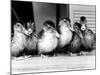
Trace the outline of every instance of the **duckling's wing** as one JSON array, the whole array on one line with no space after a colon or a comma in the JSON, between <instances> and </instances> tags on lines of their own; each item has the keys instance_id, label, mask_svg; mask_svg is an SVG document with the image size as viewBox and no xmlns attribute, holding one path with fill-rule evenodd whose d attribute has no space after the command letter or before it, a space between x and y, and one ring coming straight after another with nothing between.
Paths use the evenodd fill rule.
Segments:
<instances>
[{"instance_id":1,"label":"duckling's wing","mask_svg":"<svg viewBox=\"0 0 100 75\"><path fill-rule=\"evenodd\" d=\"M88 29L88 33L91 34L96 40L96 34L90 29Z\"/></svg>"}]
</instances>

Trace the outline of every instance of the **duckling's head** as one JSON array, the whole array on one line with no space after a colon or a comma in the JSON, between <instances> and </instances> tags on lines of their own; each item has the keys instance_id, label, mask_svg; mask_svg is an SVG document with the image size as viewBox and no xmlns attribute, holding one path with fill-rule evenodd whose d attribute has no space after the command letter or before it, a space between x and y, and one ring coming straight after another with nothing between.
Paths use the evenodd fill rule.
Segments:
<instances>
[{"instance_id":1,"label":"duckling's head","mask_svg":"<svg viewBox=\"0 0 100 75\"><path fill-rule=\"evenodd\" d=\"M14 31L21 32L23 31L23 27L21 23L16 23L14 26Z\"/></svg>"},{"instance_id":2,"label":"duckling's head","mask_svg":"<svg viewBox=\"0 0 100 75\"><path fill-rule=\"evenodd\" d=\"M35 27L35 23L33 22L27 22L27 28L29 35L33 33L35 30L34 25Z\"/></svg>"},{"instance_id":3,"label":"duckling's head","mask_svg":"<svg viewBox=\"0 0 100 75\"><path fill-rule=\"evenodd\" d=\"M81 16L80 18L81 30L84 31L87 29L87 21L85 16Z\"/></svg>"},{"instance_id":4,"label":"duckling's head","mask_svg":"<svg viewBox=\"0 0 100 75\"><path fill-rule=\"evenodd\" d=\"M81 16L80 18L80 22L86 22L87 21L85 16Z\"/></svg>"},{"instance_id":5,"label":"duckling's head","mask_svg":"<svg viewBox=\"0 0 100 75\"><path fill-rule=\"evenodd\" d=\"M14 32L22 33L28 35L28 32L21 23L16 23L14 26Z\"/></svg>"},{"instance_id":6,"label":"duckling's head","mask_svg":"<svg viewBox=\"0 0 100 75\"><path fill-rule=\"evenodd\" d=\"M55 30L55 26L54 22L50 20L46 20L43 24L43 30L45 31L49 31L47 30L51 31Z\"/></svg>"},{"instance_id":7,"label":"duckling's head","mask_svg":"<svg viewBox=\"0 0 100 75\"><path fill-rule=\"evenodd\" d=\"M75 22L73 26L74 29L77 33L80 29L81 31L81 26L83 25L79 24L81 23Z\"/></svg>"},{"instance_id":8,"label":"duckling's head","mask_svg":"<svg viewBox=\"0 0 100 75\"><path fill-rule=\"evenodd\" d=\"M62 17L59 22L59 26L62 26L71 27L71 23L70 25L71 22L70 19L66 17Z\"/></svg>"},{"instance_id":9,"label":"duckling's head","mask_svg":"<svg viewBox=\"0 0 100 75\"><path fill-rule=\"evenodd\" d=\"M57 37L59 37L59 34L56 29L55 26L54 22L50 20L46 20L43 24L43 30L53 34Z\"/></svg>"}]
</instances>

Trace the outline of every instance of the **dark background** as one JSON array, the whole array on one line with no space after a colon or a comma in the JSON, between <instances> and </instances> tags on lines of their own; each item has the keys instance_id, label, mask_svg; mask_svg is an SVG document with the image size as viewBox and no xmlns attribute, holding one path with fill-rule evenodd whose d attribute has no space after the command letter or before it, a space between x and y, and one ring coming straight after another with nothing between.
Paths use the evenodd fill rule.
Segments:
<instances>
[{"instance_id":1,"label":"dark background","mask_svg":"<svg viewBox=\"0 0 100 75\"><path fill-rule=\"evenodd\" d=\"M60 4L50 3L36 2L31 2L17 1L11 1L11 24L12 22L11 26L12 24L11 29L13 34L13 25L17 22L21 22L24 26L27 22L31 21L33 22L34 20L37 34L40 30L41 30L43 25L42 25L44 21L50 19L48 20L52 20L55 24L57 29L58 22L61 17L65 16L69 18L69 5L67 4Z\"/></svg>"}]
</instances>

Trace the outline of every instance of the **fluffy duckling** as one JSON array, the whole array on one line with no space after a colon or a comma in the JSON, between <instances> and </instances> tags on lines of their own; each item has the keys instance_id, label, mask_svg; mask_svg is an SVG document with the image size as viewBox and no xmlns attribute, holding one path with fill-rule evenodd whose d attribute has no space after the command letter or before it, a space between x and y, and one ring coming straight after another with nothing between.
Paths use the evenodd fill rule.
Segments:
<instances>
[{"instance_id":1,"label":"fluffy duckling","mask_svg":"<svg viewBox=\"0 0 100 75\"><path fill-rule=\"evenodd\" d=\"M26 33L28 36L28 33L26 29L19 23L16 23L14 26L14 34L13 38L11 42L11 55L17 57L22 55L23 53L23 51L26 45Z\"/></svg>"},{"instance_id":2,"label":"fluffy duckling","mask_svg":"<svg viewBox=\"0 0 100 75\"><path fill-rule=\"evenodd\" d=\"M81 28L80 29L82 33L83 39L82 37L82 41L83 47L81 47L85 50L83 51L92 51L94 48L94 46L96 42L96 37L92 30L88 29L87 25L87 21L85 16L81 16L80 19Z\"/></svg>"},{"instance_id":3,"label":"fluffy duckling","mask_svg":"<svg viewBox=\"0 0 100 75\"><path fill-rule=\"evenodd\" d=\"M58 25L59 27L58 28L59 28L60 37L59 37L59 49L58 49L58 52L62 53L62 52L65 52L61 50L64 50L64 49L61 49L67 45L71 42L73 34L71 30L71 24L70 24L70 19L67 18L66 17L61 18L59 22L59 25ZM67 51L65 50L65 51Z\"/></svg>"},{"instance_id":4,"label":"fluffy duckling","mask_svg":"<svg viewBox=\"0 0 100 75\"><path fill-rule=\"evenodd\" d=\"M26 54L31 55L37 54L37 49L36 51L37 45L38 40L35 32L34 33L34 29L35 23L33 22L34 23L28 22L27 25L28 34L29 34L26 39L27 43L26 41L26 48L25 46L26 50Z\"/></svg>"},{"instance_id":5,"label":"fluffy duckling","mask_svg":"<svg viewBox=\"0 0 100 75\"><path fill-rule=\"evenodd\" d=\"M82 34L80 30L81 29L79 29L81 24L77 22L75 22L73 26L74 31L73 32L73 38L70 44L69 48L72 53L77 53L78 55L82 55L82 48L81 50L82 43L81 38L83 38Z\"/></svg>"},{"instance_id":6,"label":"fluffy duckling","mask_svg":"<svg viewBox=\"0 0 100 75\"><path fill-rule=\"evenodd\" d=\"M53 55L53 52L56 48L58 44L58 41L59 35L57 31L55 29L54 23L50 20L46 20L43 24L43 28L41 32L39 33L39 37L38 48L40 56L42 54L50 55Z\"/></svg>"}]
</instances>

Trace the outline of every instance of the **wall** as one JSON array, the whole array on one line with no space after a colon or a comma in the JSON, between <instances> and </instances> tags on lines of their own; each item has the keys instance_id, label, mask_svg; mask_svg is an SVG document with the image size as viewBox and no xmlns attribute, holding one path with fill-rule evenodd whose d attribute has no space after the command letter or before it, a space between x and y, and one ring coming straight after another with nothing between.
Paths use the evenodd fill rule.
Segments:
<instances>
[{"instance_id":1,"label":"wall","mask_svg":"<svg viewBox=\"0 0 100 75\"><path fill-rule=\"evenodd\" d=\"M58 15L61 17L59 18L64 17L68 17L69 19L69 4L60 4L59 7L60 12L59 10L60 14Z\"/></svg>"},{"instance_id":2,"label":"wall","mask_svg":"<svg viewBox=\"0 0 100 75\"><path fill-rule=\"evenodd\" d=\"M33 8L34 14L34 18L36 26L36 31L37 33L42 29L43 25L42 25L44 21L50 19L48 20L52 20L55 24L56 26L56 4L47 3L43 3L37 2L39 3L33 2Z\"/></svg>"},{"instance_id":3,"label":"wall","mask_svg":"<svg viewBox=\"0 0 100 75\"><path fill-rule=\"evenodd\" d=\"M79 21L79 19L81 16L85 16L87 20L87 25L89 29L91 29L95 34L96 30L96 10L95 6L91 5L72 5L71 3L70 8L70 16L72 23L73 26L74 22Z\"/></svg>"}]
</instances>

